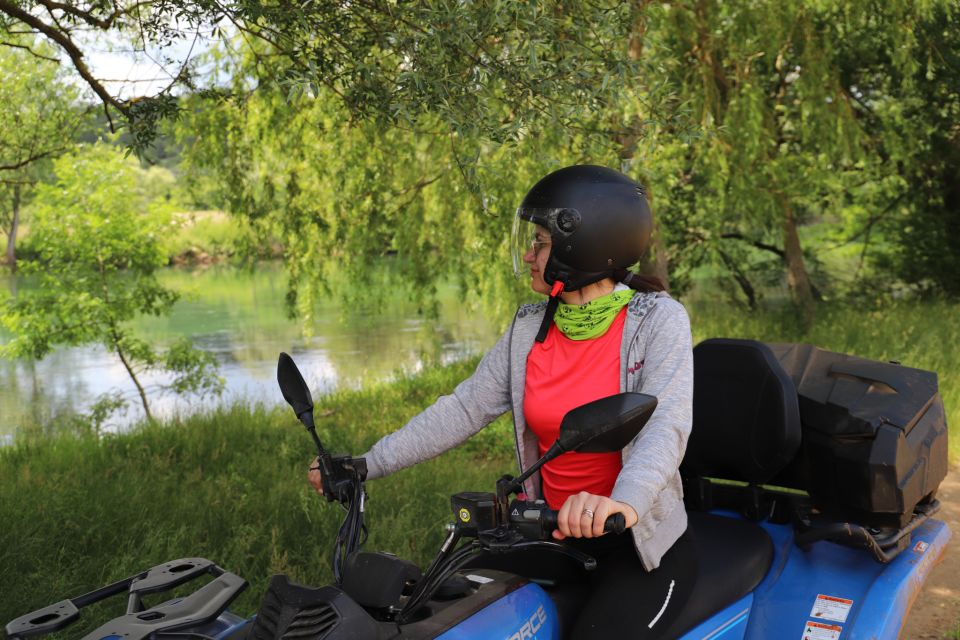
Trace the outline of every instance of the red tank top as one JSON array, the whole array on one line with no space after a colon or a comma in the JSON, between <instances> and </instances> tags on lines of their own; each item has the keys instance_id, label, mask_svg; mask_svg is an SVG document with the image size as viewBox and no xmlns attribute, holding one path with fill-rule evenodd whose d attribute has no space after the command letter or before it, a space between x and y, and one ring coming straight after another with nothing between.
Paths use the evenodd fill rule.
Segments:
<instances>
[{"instance_id":1,"label":"red tank top","mask_svg":"<svg viewBox=\"0 0 960 640\"><path fill-rule=\"evenodd\" d=\"M539 454L543 455L556 440L562 418L570 410L588 402L620 393L620 348L626 312L625 306L605 334L592 339L577 341L569 339L553 323L543 343L535 343L528 357L527 362L523 410L526 423L539 439ZM541 471L543 496L552 509L559 509L570 495L583 491L609 497L622 466L620 453L586 453L568 452L545 464Z\"/></svg>"}]
</instances>

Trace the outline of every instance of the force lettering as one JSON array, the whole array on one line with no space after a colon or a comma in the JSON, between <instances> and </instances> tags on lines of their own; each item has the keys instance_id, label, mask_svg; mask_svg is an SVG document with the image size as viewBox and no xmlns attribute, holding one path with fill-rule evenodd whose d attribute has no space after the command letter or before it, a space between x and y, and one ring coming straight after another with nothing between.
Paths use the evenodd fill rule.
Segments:
<instances>
[{"instance_id":1,"label":"force lettering","mask_svg":"<svg viewBox=\"0 0 960 640\"><path fill-rule=\"evenodd\" d=\"M542 604L523 626L516 632L507 639L510 640L533 640L537 632L546 620L546 615Z\"/></svg>"}]
</instances>

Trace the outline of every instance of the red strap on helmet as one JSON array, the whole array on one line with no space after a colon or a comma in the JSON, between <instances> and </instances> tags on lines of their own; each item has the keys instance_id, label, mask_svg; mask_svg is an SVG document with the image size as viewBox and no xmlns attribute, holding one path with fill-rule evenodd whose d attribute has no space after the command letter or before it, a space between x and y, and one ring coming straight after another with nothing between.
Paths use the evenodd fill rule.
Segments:
<instances>
[{"instance_id":1,"label":"red strap on helmet","mask_svg":"<svg viewBox=\"0 0 960 640\"><path fill-rule=\"evenodd\" d=\"M554 315L560 300L558 296L563 292L565 285L563 281L555 280L552 288L543 319L536 337L536 342L541 343L545 340L549 327L553 320Z\"/></svg>"}]
</instances>

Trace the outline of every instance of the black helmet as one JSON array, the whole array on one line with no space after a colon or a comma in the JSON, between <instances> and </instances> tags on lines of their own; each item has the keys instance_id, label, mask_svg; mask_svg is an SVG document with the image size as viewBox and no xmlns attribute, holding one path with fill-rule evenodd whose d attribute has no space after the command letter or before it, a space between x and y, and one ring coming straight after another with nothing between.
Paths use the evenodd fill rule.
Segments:
<instances>
[{"instance_id":1,"label":"black helmet","mask_svg":"<svg viewBox=\"0 0 960 640\"><path fill-rule=\"evenodd\" d=\"M515 272L521 273L523 255L529 249L535 228L520 221L526 221L545 227L551 233L552 247L542 277L547 284L562 282L564 290L571 291L614 275L637 262L647 250L652 230L652 216L642 187L620 172L602 166L576 165L555 171L543 178L527 193L517 211L513 235L513 255Z\"/></svg>"}]
</instances>

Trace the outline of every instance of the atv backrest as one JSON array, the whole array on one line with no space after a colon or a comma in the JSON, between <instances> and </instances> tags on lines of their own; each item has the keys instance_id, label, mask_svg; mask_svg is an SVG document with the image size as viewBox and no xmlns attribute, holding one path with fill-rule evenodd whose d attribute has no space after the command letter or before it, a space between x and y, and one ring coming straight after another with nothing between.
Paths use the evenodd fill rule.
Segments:
<instances>
[{"instance_id":1,"label":"atv backrest","mask_svg":"<svg viewBox=\"0 0 960 640\"><path fill-rule=\"evenodd\" d=\"M767 483L795 457L801 441L801 426L796 389L792 380L766 345L753 340L709 339L693 348L694 369L693 425L681 471L685 478L713 477L757 483Z\"/></svg>"}]
</instances>

